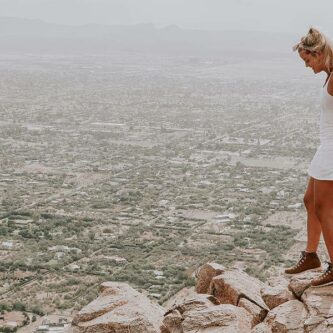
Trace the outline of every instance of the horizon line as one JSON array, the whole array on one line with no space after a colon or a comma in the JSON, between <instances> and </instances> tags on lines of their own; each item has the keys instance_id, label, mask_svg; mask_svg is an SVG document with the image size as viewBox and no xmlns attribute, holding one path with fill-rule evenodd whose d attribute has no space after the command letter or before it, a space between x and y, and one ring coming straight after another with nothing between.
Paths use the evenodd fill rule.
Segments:
<instances>
[{"instance_id":1,"label":"horizon line","mask_svg":"<svg viewBox=\"0 0 333 333\"><path fill-rule=\"evenodd\" d=\"M146 26L150 26L157 30L173 29L177 29L187 31L215 32L234 32L257 33L272 33L286 35L290 35L295 33L287 31L261 30L257 30L249 29L248 30L242 29L218 29L210 28L212 29L204 28L192 28L182 27L176 24L171 24L160 26L158 26L152 22L140 22L132 24L112 24L91 22L87 23L77 24L73 24L53 22L38 18L32 18L16 16L4 16L0 15L0 19L12 19L21 20L25 21L38 22L49 25L77 28L91 26L116 27L129 27Z\"/></svg>"}]
</instances>

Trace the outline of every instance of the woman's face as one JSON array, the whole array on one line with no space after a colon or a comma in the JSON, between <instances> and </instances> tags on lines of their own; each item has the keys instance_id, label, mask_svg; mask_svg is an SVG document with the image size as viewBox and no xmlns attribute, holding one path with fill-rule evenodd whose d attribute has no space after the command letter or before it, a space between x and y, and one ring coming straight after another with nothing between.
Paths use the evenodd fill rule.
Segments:
<instances>
[{"instance_id":1,"label":"woman's face","mask_svg":"<svg viewBox=\"0 0 333 333\"><path fill-rule=\"evenodd\" d=\"M304 62L306 67L308 67L312 68L312 69L315 74L325 70L323 58L323 53L321 52L319 52L314 55L310 53L308 53L304 50L299 51L300 58L302 58Z\"/></svg>"}]
</instances>

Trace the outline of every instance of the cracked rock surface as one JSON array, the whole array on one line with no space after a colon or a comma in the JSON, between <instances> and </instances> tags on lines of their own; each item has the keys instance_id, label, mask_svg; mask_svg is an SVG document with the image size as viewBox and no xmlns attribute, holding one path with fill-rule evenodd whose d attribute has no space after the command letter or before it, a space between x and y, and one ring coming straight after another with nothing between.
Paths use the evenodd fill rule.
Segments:
<instances>
[{"instance_id":1,"label":"cracked rock surface","mask_svg":"<svg viewBox=\"0 0 333 333\"><path fill-rule=\"evenodd\" d=\"M209 262L198 269L196 274L197 282L196 288L182 290L171 299L164 308L154 303L125 283L106 282L101 285L101 292L98 298L82 309L73 319L74 333L126 333L130 332L141 333L333 333L333 284L328 286L313 288L310 284L311 280L321 272L305 272L296 276L279 276L264 283L240 270L228 269L217 263Z\"/></svg>"}]
</instances>

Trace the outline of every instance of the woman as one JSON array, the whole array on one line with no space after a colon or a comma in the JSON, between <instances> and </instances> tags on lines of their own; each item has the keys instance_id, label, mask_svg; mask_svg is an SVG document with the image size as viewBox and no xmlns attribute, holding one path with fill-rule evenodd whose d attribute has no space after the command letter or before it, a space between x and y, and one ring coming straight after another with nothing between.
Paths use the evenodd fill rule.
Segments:
<instances>
[{"instance_id":1,"label":"woman","mask_svg":"<svg viewBox=\"0 0 333 333\"><path fill-rule=\"evenodd\" d=\"M327 77L322 90L321 100L320 129L320 144L307 171L310 177L304 198L304 202L307 212L307 245L305 251L301 251L301 258L295 266L285 270L286 274L295 274L310 270L316 270L321 268L321 263L316 252L318 247L321 233L322 232L323 236L330 259L327 269L318 277L311 281L311 286L320 286L333 283L333 176L333 75L331 75L333 68L333 45L330 39L317 29L312 27L307 34L293 49L294 51L298 50L299 55L305 63L305 66L311 68L315 74L322 72L327 72Z\"/></svg>"}]
</instances>

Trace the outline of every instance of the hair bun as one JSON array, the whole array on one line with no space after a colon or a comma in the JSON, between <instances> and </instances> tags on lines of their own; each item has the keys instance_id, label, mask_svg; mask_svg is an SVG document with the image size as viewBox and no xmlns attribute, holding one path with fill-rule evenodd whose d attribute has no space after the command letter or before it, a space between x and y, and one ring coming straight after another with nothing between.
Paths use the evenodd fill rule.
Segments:
<instances>
[{"instance_id":1,"label":"hair bun","mask_svg":"<svg viewBox=\"0 0 333 333\"><path fill-rule=\"evenodd\" d=\"M333 41L324 33L318 28L314 26L310 26L308 32L305 36L301 37L300 42L293 46L293 51L305 51L309 54L315 55L321 52L324 54L324 58L325 68L332 72L333 66Z\"/></svg>"}]
</instances>

